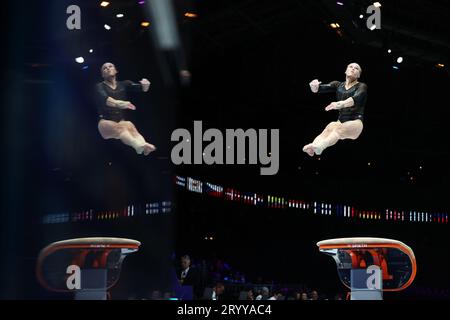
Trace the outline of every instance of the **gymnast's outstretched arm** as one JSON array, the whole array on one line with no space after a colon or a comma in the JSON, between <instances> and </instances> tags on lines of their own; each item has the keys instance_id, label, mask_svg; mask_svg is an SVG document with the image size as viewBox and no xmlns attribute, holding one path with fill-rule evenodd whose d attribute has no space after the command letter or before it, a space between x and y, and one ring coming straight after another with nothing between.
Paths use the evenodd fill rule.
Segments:
<instances>
[{"instance_id":1,"label":"gymnast's outstretched arm","mask_svg":"<svg viewBox=\"0 0 450 320\"><path fill-rule=\"evenodd\" d=\"M365 102L362 102L366 99L367 91L367 85L365 84L361 84L360 86L353 97L350 97L344 100L330 103L325 109L326 111L333 110L337 110L351 107L355 106L359 106L361 104Z\"/></svg>"},{"instance_id":2,"label":"gymnast's outstretched arm","mask_svg":"<svg viewBox=\"0 0 450 320\"><path fill-rule=\"evenodd\" d=\"M315 93L323 93L336 92L336 90L340 83L338 82L340 81L333 81L327 84L321 84L323 83L317 80L319 79L315 79L309 83L312 92Z\"/></svg>"},{"instance_id":3,"label":"gymnast's outstretched arm","mask_svg":"<svg viewBox=\"0 0 450 320\"><path fill-rule=\"evenodd\" d=\"M106 90L104 90L103 86L99 84L99 85L96 86L96 95L98 100L101 104L105 105L105 104L110 107L122 109L129 109L134 110L137 108L129 101L118 100L111 97L107 94Z\"/></svg>"},{"instance_id":4,"label":"gymnast's outstretched arm","mask_svg":"<svg viewBox=\"0 0 450 320\"><path fill-rule=\"evenodd\" d=\"M115 107L121 109L127 109L136 110L136 107L129 101L117 100L112 98L108 96L108 97L106 100L106 105L110 106L111 107Z\"/></svg>"}]
</instances>

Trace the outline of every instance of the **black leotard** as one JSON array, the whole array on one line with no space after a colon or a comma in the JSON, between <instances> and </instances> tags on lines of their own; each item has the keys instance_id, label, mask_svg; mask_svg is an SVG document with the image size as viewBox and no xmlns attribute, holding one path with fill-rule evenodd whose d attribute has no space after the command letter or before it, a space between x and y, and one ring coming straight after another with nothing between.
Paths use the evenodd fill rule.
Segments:
<instances>
[{"instance_id":1,"label":"black leotard","mask_svg":"<svg viewBox=\"0 0 450 320\"><path fill-rule=\"evenodd\" d=\"M123 81L116 81L116 89L113 89L104 82L98 83L95 88L96 101L99 117L100 119L111 120L117 122L125 119L125 114L124 109L120 109L116 107L111 107L106 104L107 97L110 97L114 99L119 100L127 101L127 92L131 90L134 91L142 91L140 83L135 83L129 80Z\"/></svg>"},{"instance_id":2,"label":"black leotard","mask_svg":"<svg viewBox=\"0 0 450 320\"><path fill-rule=\"evenodd\" d=\"M354 105L352 107L344 108L339 110L339 116L338 120L341 122L344 122L352 120L359 119L363 122L364 110L367 98L367 86L365 83L359 82L346 91L345 86L345 82L333 81L328 84L322 85L319 86L319 93L336 92L336 101L342 101L352 97L354 101Z\"/></svg>"}]
</instances>

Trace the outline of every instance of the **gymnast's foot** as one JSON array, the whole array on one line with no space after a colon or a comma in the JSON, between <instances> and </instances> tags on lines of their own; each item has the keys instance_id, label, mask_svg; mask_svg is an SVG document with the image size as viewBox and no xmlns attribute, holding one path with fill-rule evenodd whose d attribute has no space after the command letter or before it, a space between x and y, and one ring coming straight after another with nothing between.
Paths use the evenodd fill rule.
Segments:
<instances>
[{"instance_id":1,"label":"gymnast's foot","mask_svg":"<svg viewBox=\"0 0 450 320\"><path fill-rule=\"evenodd\" d=\"M303 151L307 153L310 157L314 156L315 152L314 148L312 144L308 144L303 147Z\"/></svg>"},{"instance_id":2,"label":"gymnast's foot","mask_svg":"<svg viewBox=\"0 0 450 320\"><path fill-rule=\"evenodd\" d=\"M150 153L156 150L156 147L154 145L147 143L143 146L143 152L146 157L149 153Z\"/></svg>"}]
</instances>

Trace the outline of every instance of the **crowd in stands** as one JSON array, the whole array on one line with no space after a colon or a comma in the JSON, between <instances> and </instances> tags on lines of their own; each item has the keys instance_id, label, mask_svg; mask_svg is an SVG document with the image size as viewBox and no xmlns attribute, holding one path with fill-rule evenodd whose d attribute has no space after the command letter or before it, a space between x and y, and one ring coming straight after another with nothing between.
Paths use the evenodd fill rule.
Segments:
<instances>
[{"instance_id":1,"label":"crowd in stands","mask_svg":"<svg viewBox=\"0 0 450 320\"><path fill-rule=\"evenodd\" d=\"M246 300L250 301L267 300L342 300L346 297L344 292L330 295L325 294L321 294L315 289L311 288L304 284L287 284L275 283L274 281L266 282L259 276L254 282L249 282L244 273L236 270L228 263L221 259L200 260L195 264L189 255L183 255L175 261L174 265L177 281L177 285L169 291L159 290L154 290L145 296L141 297L135 296L130 296L129 299L161 300L177 299L188 300Z\"/></svg>"}]
</instances>

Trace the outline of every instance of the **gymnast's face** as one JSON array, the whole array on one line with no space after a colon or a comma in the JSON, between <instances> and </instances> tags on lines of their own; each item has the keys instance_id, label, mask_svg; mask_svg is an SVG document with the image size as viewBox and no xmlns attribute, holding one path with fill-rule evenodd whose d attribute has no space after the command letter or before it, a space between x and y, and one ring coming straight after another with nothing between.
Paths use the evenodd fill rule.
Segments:
<instances>
[{"instance_id":1,"label":"gymnast's face","mask_svg":"<svg viewBox=\"0 0 450 320\"><path fill-rule=\"evenodd\" d=\"M360 77L362 71L360 65L356 63L352 63L348 65L346 70L345 72L346 76L348 76L357 79Z\"/></svg>"},{"instance_id":2,"label":"gymnast's face","mask_svg":"<svg viewBox=\"0 0 450 320\"><path fill-rule=\"evenodd\" d=\"M116 76L118 72L114 64L108 62L108 63L103 64L101 69L102 77L105 79L109 78L114 77Z\"/></svg>"}]
</instances>

